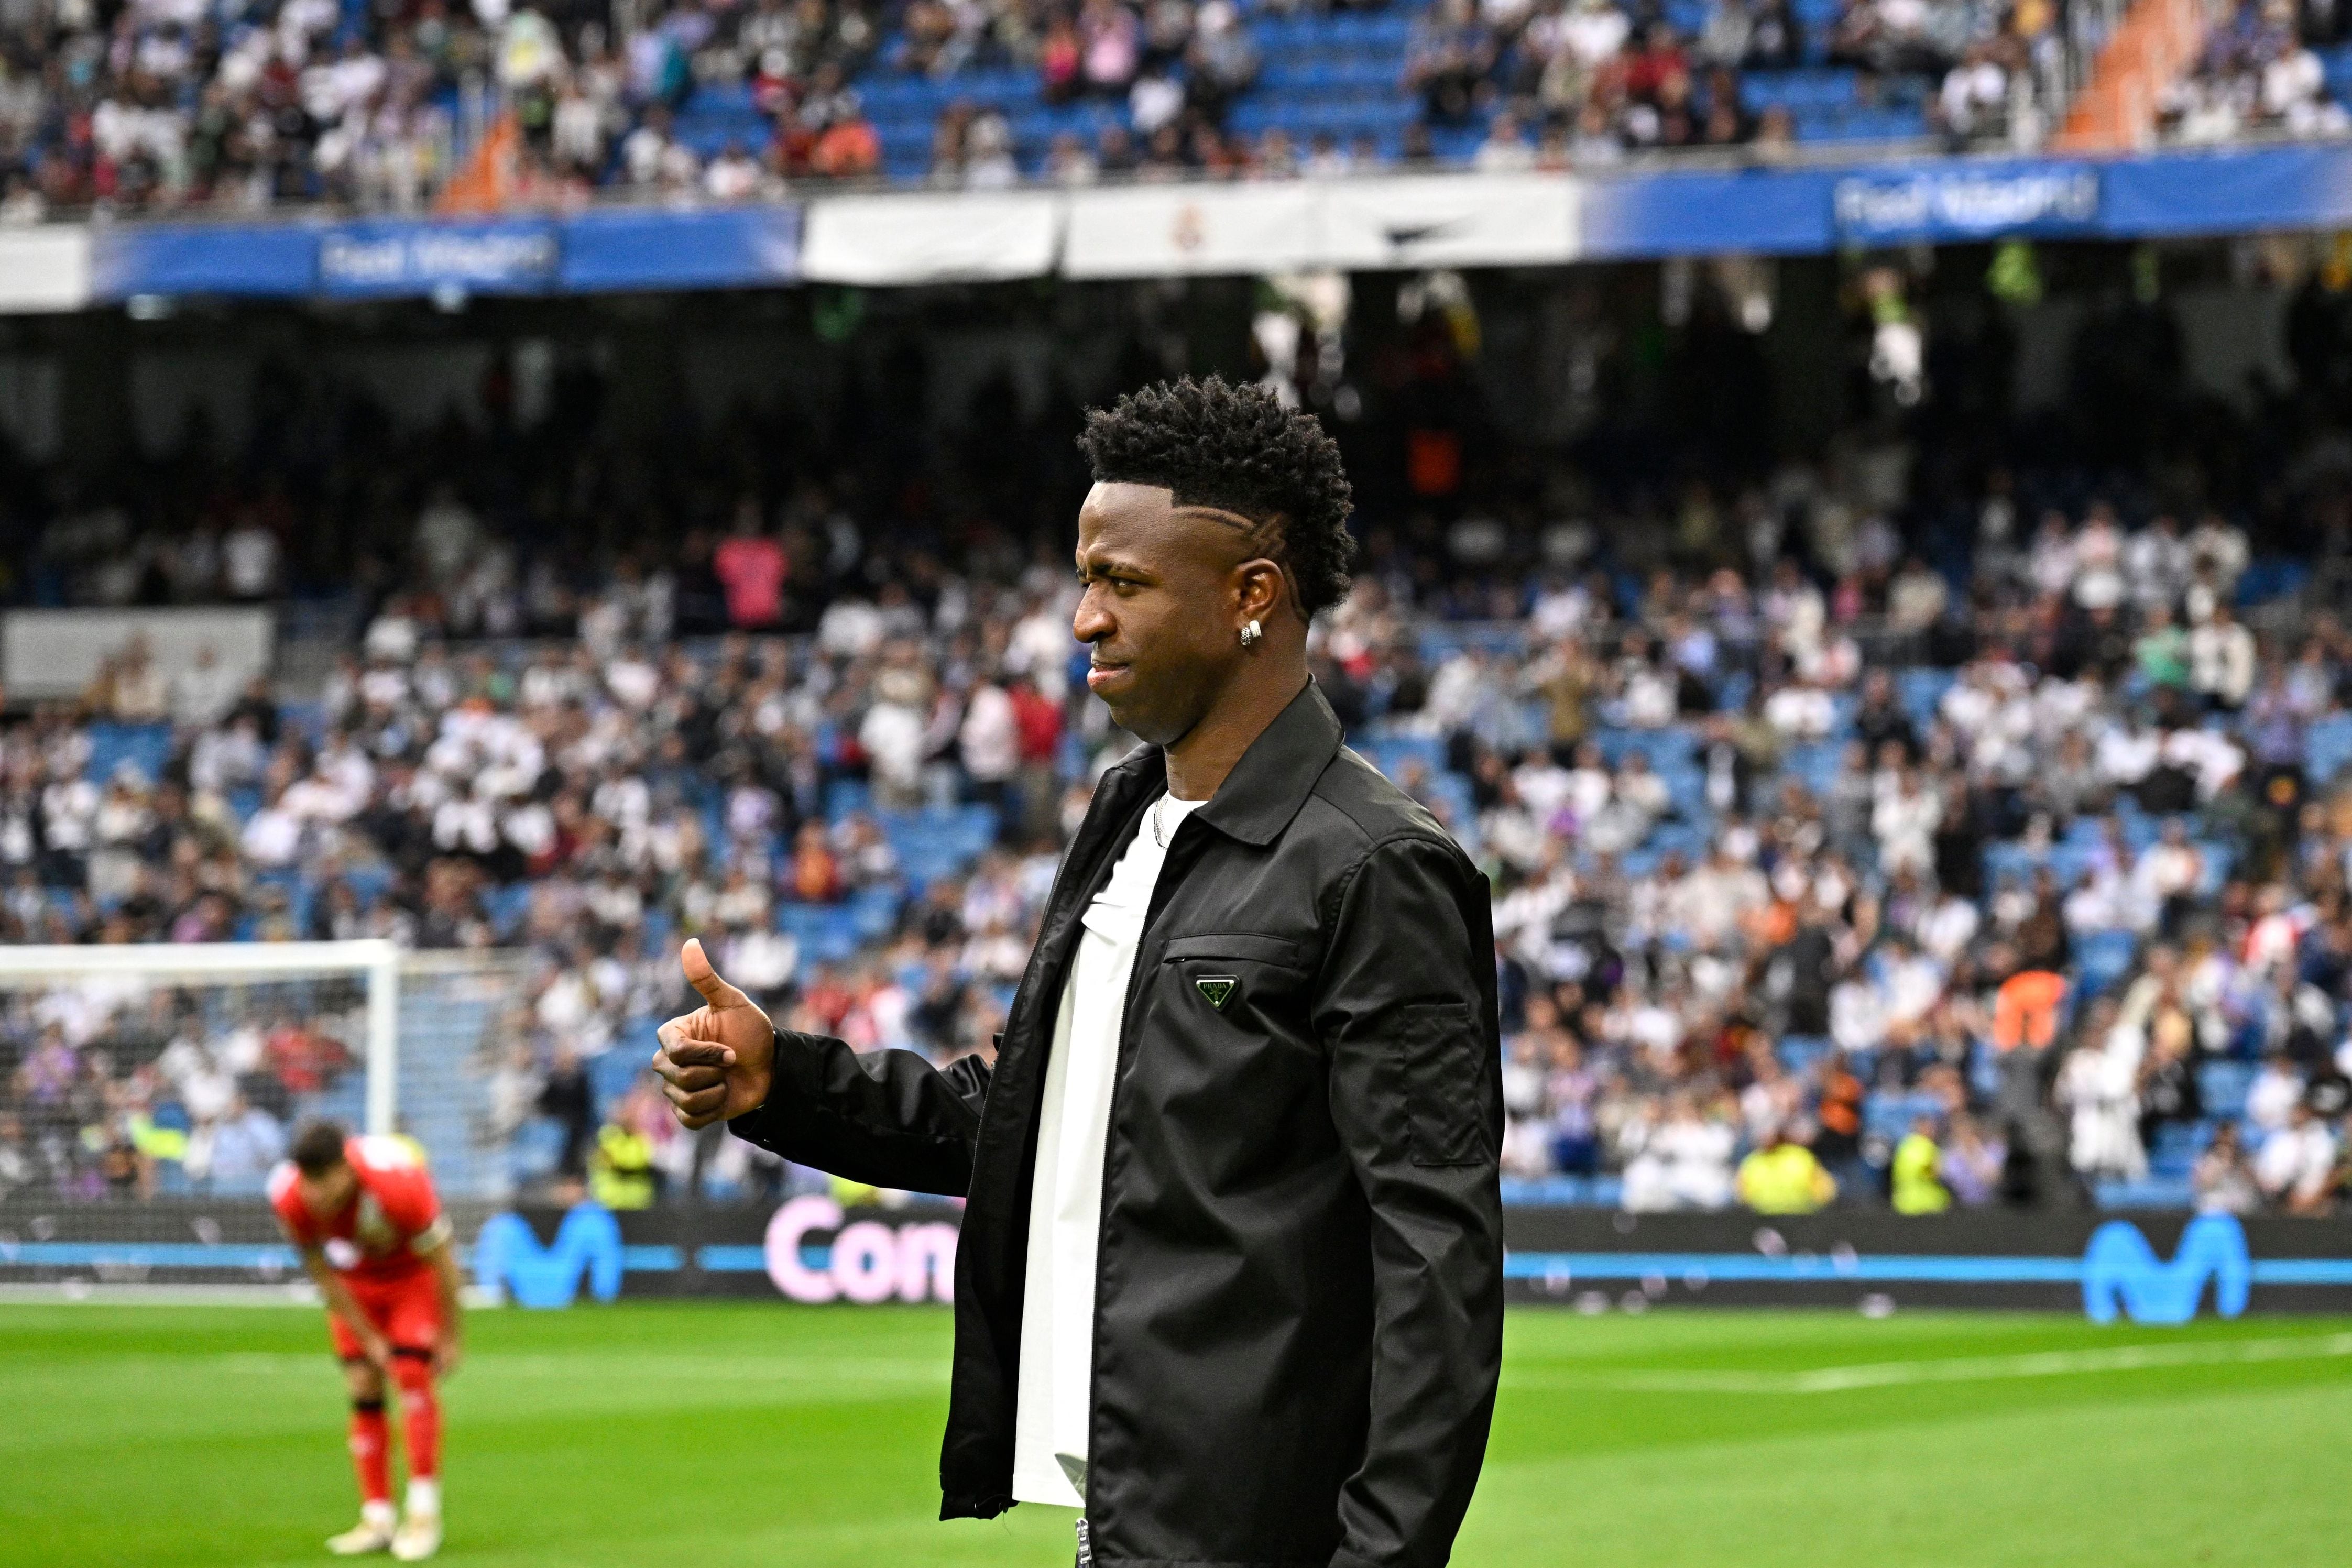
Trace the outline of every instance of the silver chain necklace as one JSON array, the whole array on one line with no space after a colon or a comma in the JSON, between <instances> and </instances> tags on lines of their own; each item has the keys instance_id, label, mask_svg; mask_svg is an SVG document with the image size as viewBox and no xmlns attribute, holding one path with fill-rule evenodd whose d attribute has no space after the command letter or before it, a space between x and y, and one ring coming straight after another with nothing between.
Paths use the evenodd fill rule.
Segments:
<instances>
[{"instance_id":1,"label":"silver chain necklace","mask_svg":"<svg viewBox=\"0 0 2352 1568\"><path fill-rule=\"evenodd\" d=\"M1150 815L1153 834L1157 846L1164 850L1169 846L1164 835L1161 809L1169 796L1163 793L1153 804Z\"/></svg>"}]
</instances>

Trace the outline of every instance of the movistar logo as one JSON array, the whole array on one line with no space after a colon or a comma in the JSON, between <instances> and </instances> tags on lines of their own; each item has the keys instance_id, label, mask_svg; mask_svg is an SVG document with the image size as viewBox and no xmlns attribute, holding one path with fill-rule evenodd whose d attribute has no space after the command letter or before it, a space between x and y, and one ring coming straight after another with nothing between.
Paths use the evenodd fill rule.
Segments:
<instances>
[{"instance_id":1,"label":"movistar logo","mask_svg":"<svg viewBox=\"0 0 2352 1568\"><path fill-rule=\"evenodd\" d=\"M474 1246L474 1274L479 1284L503 1289L520 1306L534 1308L567 1307L574 1298L584 1271L592 1295L598 1301L612 1301L620 1291L624 1259L622 1233L614 1216L595 1203L582 1202L564 1215L551 1246L542 1247L522 1217L510 1211L494 1215L485 1222Z\"/></svg>"},{"instance_id":2,"label":"movistar logo","mask_svg":"<svg viewBox=\"0 0 2352 1568\"><path fill-rule=\"evenodd\" d=\"M2195 1316L2209 1280L2212 1282L2215 1309L2224 1318L2241 1315L2248 1304L2252 1269L2243 1228L2233 1215L2213 1214L2197 1217L2184 1229L2172 1260L2161 1261L2141 1231L2129 1221L2110 1221L2093 1234L2084 1258L2083 1281L2085 1312L2095 1322L2113 1322L2120 1310L2137 1322L2162 1324L2186 1323Z\"/></svg>"},{"instance_id":3,"label":"movistar logo","mask_svg":"<svg viewBox=\"0 0 2352 1568\"><path fill-rule=\"evenodd\" d=\"M1203 977L1195 980L1196 987L1213 1008L1222 1010L1238 989L1238 979L1233 977Z\"/></svg>"}]
</instances>

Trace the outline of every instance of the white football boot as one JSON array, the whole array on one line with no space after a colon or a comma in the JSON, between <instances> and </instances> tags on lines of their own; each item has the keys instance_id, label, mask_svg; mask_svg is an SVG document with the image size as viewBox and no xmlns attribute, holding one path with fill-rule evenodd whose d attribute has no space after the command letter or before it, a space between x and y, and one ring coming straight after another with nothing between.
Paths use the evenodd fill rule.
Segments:
<instances>
[{"instance_id":1,"label":"white football boot","mask_svg":"<svg viewBox=\"0 0 2352 1568\"><path fill-rule=\"evenodd\" d=\"M372 1502L363 1505L361 1521L354 1528L330 1538L326 1543L329 1551L337 1556L356 1556L388 1551L393 1547L395 1535L395 1513L390 1502Z\"/></svg>"},{"instance_id":2,"label":"white football boot","mask_svg":"<svg viewBox=\"0 0 2352 1568\"><path fill-rule=\"evenodd\" d=\"M412 1510L402 1520L390 1543L391 1554L400 1562L420 1562L436 1555L442 1542L442 1520L438 1511L424 1512Z\"/></svg>"}]
</instances>

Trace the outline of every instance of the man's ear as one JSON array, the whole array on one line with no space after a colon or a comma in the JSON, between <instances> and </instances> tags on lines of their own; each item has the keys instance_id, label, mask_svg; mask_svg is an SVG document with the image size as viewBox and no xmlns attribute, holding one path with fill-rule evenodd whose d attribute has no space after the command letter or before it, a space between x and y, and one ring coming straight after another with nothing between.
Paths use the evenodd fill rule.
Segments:
<instances>
[{"instance_id":1,"label":"man's ear","mask_svg":"<svg viewBox=\"0 0 2352 1568\"><path fill-rule=\"evenodd\" d=\"M1237 618L1243 623L1255 620L1264 623L1272 622L1286 600L1292 599L1285 571L1279 563L1265 557L1241 562L1234 570Z\"/></svg>"}]
</instances>

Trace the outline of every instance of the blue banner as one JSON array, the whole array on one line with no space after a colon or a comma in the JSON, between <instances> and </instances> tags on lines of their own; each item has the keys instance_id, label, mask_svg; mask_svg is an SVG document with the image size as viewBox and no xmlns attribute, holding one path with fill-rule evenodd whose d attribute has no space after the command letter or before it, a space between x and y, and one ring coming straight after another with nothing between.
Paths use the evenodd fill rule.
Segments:
<instances>
[{"instance_id":1,"label":"blue banner","mask_svg":"<svg viewBox=\"0 0 2352 1568\"><path fill-rule=\"evenodd\" d=\"M1618 176L1592 180L1584 190L1580 227L1581 255L1594 259L1716 254L1735 251L1762 254L1805 254L1826 250L1831 176L1818 170L1781 170L1759 167L1742 171Z\"/></svg>"},{"instance_id":2,"label":"blue banner","mask_svg":"<svg viewBox=\"0 0 2352 1568\"><path fill-rule=\"evenodd\" d=\"M300 296L311 293L317 278L317 231L305 224L120 225L92 226L92 295L98 300L117 300L138 295Z\"/></svg>"},{"instance_id":3,"label":"blue banner","mask_svg":"<svg viewBox=\"0 0 2352 1568\"><path fill-rule=\"evenodd\" d=\"M798 278L799 207L747 206L703 210L610 209L562 216L533 215L464 220L380 218L329 224L316 222L117 225L94 231L93 296L100 301L138 295L355 298L424 297L453 289L469 293L541 294L582 291L690 289L782 285Z\"/></svg>"},{"instance_id":4,"label":"blue banner","mask_svg":"<svg viewBox=\"0 0 2352 1568\"><path fill-rule=\"evenodd\" d=\"M581 214L564 224L559 285L566 291L726 287L790 283L798 277L802 210L795 206L762 206L696 211L613 209Z\"/></svg>"},{"instance_id":5,"label":"blue banner","mask_svg":"<svg viewBox=\"0 0 2352 1568\"><path fill-rule=\"evenodd\" d=\"M2119 237L2147 237L2336 227L2352 223L2352 146L2326 144L2172 155L2116 162L2106 165L2103 231Z\"/></svg>"}]
</instances>

